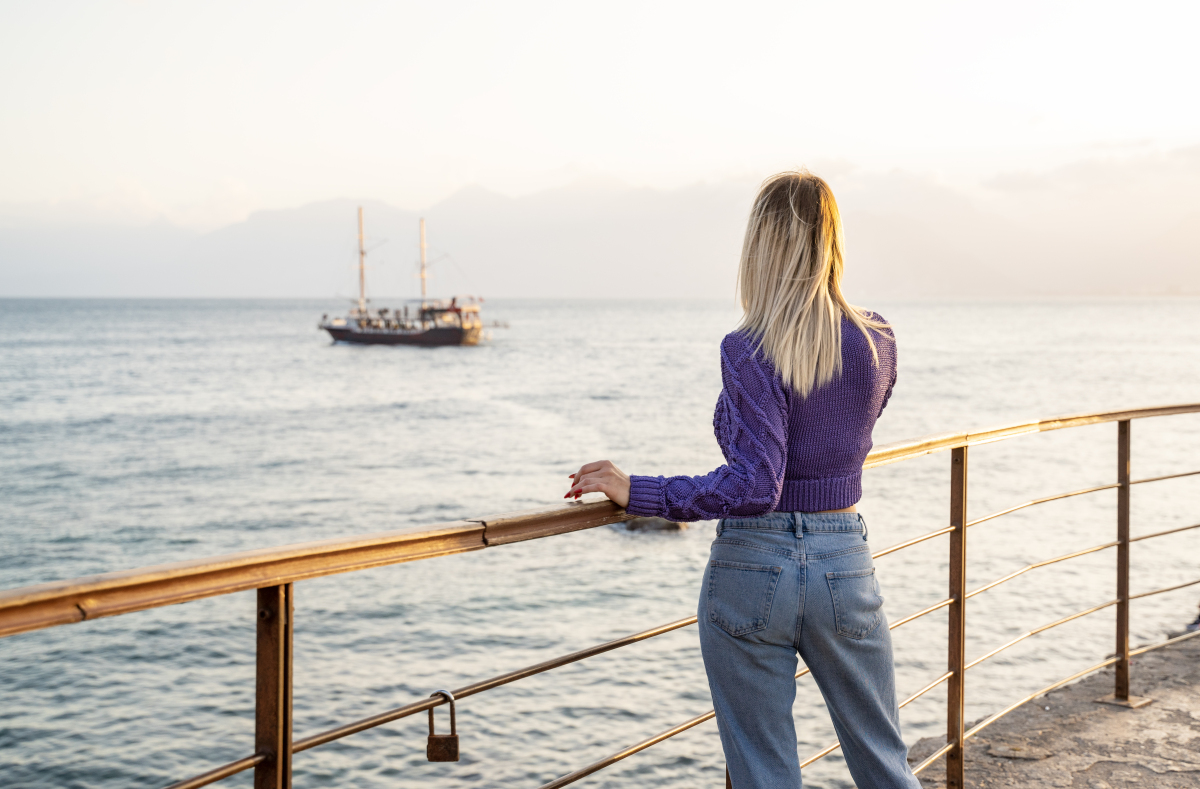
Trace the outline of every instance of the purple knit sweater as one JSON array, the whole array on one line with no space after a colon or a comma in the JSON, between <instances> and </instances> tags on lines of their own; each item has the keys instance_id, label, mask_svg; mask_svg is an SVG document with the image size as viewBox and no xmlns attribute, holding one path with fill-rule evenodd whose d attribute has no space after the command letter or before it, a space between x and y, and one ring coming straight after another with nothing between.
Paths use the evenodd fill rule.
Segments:
<instances>
[{"instance_id":1,"label":"purple knit sweater","mask_svg":"<svg viewBox=\"0 0 1200 789\"><path fill-rule=\"evenodd\" d=\"M758 342L743 332L729 333L721 343L723 389L715 406L714 431L727 463L705 476L632 476L628 513L687 521L758 515L774 511L814 512L847 508L861 499L861 467L872 445L871 431L889 398L896 378L896 345L891 333L874 333L879 362L876 367L866 337L844 316L842 320L843 373L804 399L783 383L769 360L755 349Z\"/></svg>"}]
</instances>

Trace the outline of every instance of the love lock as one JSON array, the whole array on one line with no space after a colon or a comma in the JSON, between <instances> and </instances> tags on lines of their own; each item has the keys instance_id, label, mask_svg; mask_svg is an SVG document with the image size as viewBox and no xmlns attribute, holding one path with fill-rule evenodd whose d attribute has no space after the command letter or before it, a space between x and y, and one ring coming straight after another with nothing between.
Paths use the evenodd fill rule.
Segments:
<instances>
[{"instance_id":1,"label":"love lock","mask_svg":"<svg viewBox=\"0 0 1200 789\"><path fill-rule=\"evenodd\" d=\"M429 734L427 744L427 760L433 762L448 762L459 761L459 743L456 731L455 706L455 700L452 694L446 690L437 690L430 696L443 696L448 700L450 709L450 722L451 734L434 734L434 708L429 708Z\"/></svg>"}]
</instances>

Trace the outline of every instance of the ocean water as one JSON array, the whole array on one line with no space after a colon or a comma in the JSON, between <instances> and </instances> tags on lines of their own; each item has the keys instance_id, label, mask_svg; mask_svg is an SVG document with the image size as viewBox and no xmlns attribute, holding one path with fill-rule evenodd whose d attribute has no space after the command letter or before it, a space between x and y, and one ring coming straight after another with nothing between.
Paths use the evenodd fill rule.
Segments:
<instances>
[{"instance_id":1,"label":"ocean water","mask_svg":"<svg viewBox=\"0 0 1200 789\"><path fill-rule=\"evenodd\" d=\"M342 306L328 301L0 300L0 588L337 536L345 536L555 504L579 463L607 457L634 473L704 473L722 462L710 426L720 384L716 343L737 323L733 304L697 302L488 302L485 318L511 324L477 348L364 348L334 345L314 327L319 316ZM297 584L294 736L299 738L430 694L693 614L713 523L699 523L679 534L633 534L609 528ZM245 593L0 639L0 787L161 787L253 751L254 597ZM894 323L901 353L898 387L875 432L876 442L1094 409L1200 401L1200 299L956 304L871 304ZM457 706L463 761L434 765L424 761L425 717L414 716L296 756L296 787L536 786L711 708L694 628L689 628L467 699ZM1018 438L970 450L971 518L1037 497L1114 481L1116 426L1109 424ZM1115 493L1108 491L1035 507L971 529L969 583L974 587L1034 561L1113 540ZM969 659L1025 631L1114 596L1112 550L1031 572L969 602ZM1113 648L1111 608L1023 642L969 673L969 720L1101 659ZM949 454L943 453L866 472L861 507L876 550L946 524ZM711 721L580 782L589 787L722 786L724 760ZM946 596L946 541L942 538L877 561L890 618L903 616ZM1200 416L1137 421L1133 427L1134 478L1200 469ZM945 670L944 611L895 630L899 690L905 696ZM1196 579L1200 533L1189 532L1133 546L1134 592ZM1200 522L1200 476L1134 488L1134 534ZM1154 642L1193 617L1200 586L1134 602L1133 641ZM802 757L833 741L832 727L810 679L801 679L795 711ZM945 695L940 689L906 708L901 716L909 742L942 731ZM838 753L805 770L809 787L853 786ZM250 787L248 772L219 785Z\"/></svg>"}]
</instances>

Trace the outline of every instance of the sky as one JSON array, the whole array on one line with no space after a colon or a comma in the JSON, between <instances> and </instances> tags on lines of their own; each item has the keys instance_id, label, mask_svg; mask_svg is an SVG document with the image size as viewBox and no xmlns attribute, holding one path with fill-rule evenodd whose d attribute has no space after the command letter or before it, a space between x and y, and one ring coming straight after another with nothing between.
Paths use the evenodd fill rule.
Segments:
<instances>
[{"instance_id":1,"label":"sky","mask_svg":"<svg viewBox=\"0 0 1200 789\"><path fill-rule=\"evenodd\" d=\"M998 185L1034 182L1084 161L1137 169L1200 143L1200 104L1194 97L1200 70L1200 3L1190 2L676 2L203 2L5 2L0 7L0 216L53 210L112 225L159 222L203 232L244 220L253 212L339 198L380 200L404 210L421 210L473 184L512 198L582 182L664 190L749 179L803 164L819 172L905 173L979 197Z\"/></svg>"}]
</instances>

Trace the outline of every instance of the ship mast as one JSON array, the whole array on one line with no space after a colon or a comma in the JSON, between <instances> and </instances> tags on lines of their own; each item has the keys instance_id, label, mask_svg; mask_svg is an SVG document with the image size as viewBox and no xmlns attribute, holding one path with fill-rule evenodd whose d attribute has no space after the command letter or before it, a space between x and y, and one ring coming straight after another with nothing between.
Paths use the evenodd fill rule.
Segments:
<instances>
[{"instance_id":1,"label":"ship mast","mask_svg":"<svg viewBox=\"0 0 1200 789\"><path fill-rule=\"evenodd\" d=\"M358 301L358 309L360 314L365 314L365 257L366 253L364 245L363 214L363 209L360 205L358 208L358 232L359 254L359 277L360 293Z\"/></svg>"},{"instance_id":2,"label":"ship mast","mask_svg":"<svg viewBox=\"0 0 1200 789\"><path fill-rule=\"evenodd\" d=\"M425 222L424 218L420 218L420 269L421 293L422 303L426 298L427 267L426 260L426 243Z\"/></svg>"}]
</instances>

